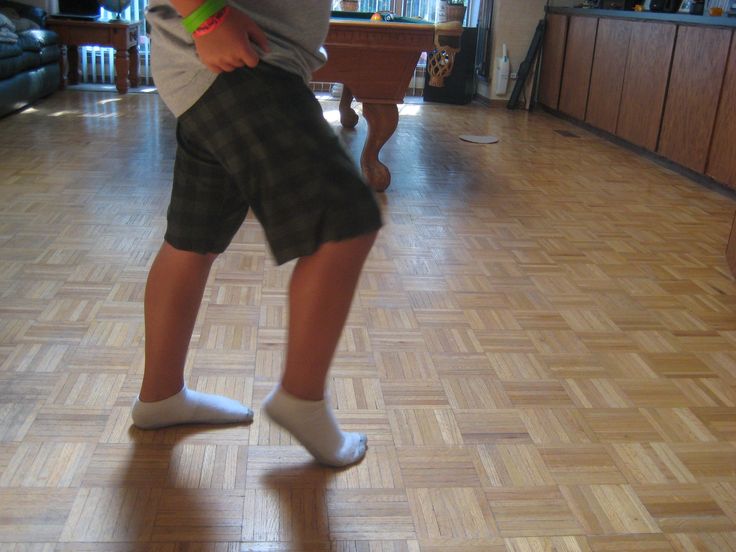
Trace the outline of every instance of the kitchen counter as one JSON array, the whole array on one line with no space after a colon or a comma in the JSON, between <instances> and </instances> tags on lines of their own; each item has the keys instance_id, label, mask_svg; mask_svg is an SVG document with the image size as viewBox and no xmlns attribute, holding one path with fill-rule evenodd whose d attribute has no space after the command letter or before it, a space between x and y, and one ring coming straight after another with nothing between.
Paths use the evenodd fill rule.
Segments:
<instances>
[{"instance_id":1,"label":"kitchen counter","mask_svg":"<svg viewBox=\"0 0 736 552\"><path fill-rule=\"evenodd\" d=\"M615 18L622 19L647 21L668 22L691 25L703 25L732 28L736 28L736 17L721 16L717 17L705 15L694 15L674 13L654 12L640 12L620 10L589 9L587 8L560 8L548 7L547 12L553 14L581 16Z\"/></svg>"}]
</instances>

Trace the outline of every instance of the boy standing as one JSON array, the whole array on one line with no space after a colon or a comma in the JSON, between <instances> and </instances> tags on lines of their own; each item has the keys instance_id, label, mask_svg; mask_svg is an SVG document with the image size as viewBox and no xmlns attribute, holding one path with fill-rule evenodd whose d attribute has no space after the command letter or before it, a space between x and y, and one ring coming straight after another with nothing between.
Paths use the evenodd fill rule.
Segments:
<instances>
[{"instance_id":1,"label":"boy standing","mask_svg":"<svg viewBox=\"0 0 736 552\"><path fill-rule=\"evenodd\" d=\"M303 0L297 3L262 0L235 0L227 7L222 0L152 0L147 17L152 26L152 70L162 99L177 117L177 153L165 241L151 268L145 293L145 371L140 394L133 407L134 425L145 429L184 423L222 423L252 421L252 411L236 401L187 389L183 379L185 358L209 271L217 255L225 250L251 208L262 225L277 264L298 258L289 286L289 317L286 362L282 381L263 402L265 413L302 443L319 462L337 467L360 461L366 450L366 435L341 431L324 396L328 369L345 322L362 267L382 222L373 194L322 115L321 107L307 86L311 73L327 59L321 46L328 30L331 0Z\"/></svg>"}]
</instances>

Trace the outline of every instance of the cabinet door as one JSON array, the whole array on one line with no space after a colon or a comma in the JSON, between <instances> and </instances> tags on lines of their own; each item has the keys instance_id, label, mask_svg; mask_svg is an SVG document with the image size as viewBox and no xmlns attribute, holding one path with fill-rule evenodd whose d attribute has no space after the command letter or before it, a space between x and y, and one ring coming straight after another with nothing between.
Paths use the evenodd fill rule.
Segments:
<instances>
[{"instance_id":1,"label":"cabinet door","mask_svg":"<svg viewBox=\"0 0 736 552\"><path fill-rule=\"evenodd\" d=\"M716 180L736 189L736 33L734 33L731 46L728 64L724 81L715 125L707 170L707 174ZM736 263L736 236L734 236L734 259Z\"/></svg>"},{"instance_id":2,"label":"cabinet door","mask_svg":"<svg viewBox=\"0 0 736 552\"><path fill-rule=\"evenodd\" d=\"M632 143L646 148L652 151L656 150L676 32L676 24L668 23L636 22L633 27L629 48L616 133L620 137Z\"/></svg>"},{"instance_id":3,"label":"cabinet door","mask_svg":"<svg viewBox=\"0 0 736 552\"><path fill-rule=\"evenodd\" d=\"M659 153L679 164L704 174L719 100L732 32L728 29L679 26L659 144Z\"/></svg>"},{"instance_id":4,"label":"cabinet door","mask_svg":"<svg viewBox=\"0 0 736 552\"><path fill-rule=\"evenodd\" d=\"M570 18L559 104L559 110L581 121L585 118L593 57L595 47L598 18L574 16Z\"/></svg>"},{"instance_id":5,"label":"cabinet door","mask_svg":"<svg viewBox=\"0 0 736 552\"><path fill-rule=\"evenodd\" d=\"M539 89L539 102L548 107L554 109L558 108L560 89L564 60L568 21L568 16L556 14L549 14L547 18L547 25L544 37Z\"/></svg>"},{"instance_id":6,"label":"cabinet door","mask_svg":"<svg viewBox=\"0 0 736 552\"><path fill-rule=\"evenodd\" d=\"M636 24L629 21L603 18L599 21L586 116L586 122L612 134L616 132L616 125L618 117L632 26Z\"/></svg>"}]
</instances>

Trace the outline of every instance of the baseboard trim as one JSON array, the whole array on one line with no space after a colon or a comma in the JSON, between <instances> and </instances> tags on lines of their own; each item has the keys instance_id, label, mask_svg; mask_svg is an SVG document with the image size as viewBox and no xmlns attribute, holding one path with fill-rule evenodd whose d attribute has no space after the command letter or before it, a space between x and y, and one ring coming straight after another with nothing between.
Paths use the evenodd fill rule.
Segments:
<instances>
[{"instance_id":1,"label":"baseboard trim","mask_svg":"<svg viewBox=\"0 0 736 552\"><path fill-rule=\"evenodd\" d=\"M493 108L498 108L505 107L507 103L507 100L499 99L491 99L476 93L473 97L473 101L482 105Z\"/></svg>"},{"instance_id":2,"label":"baseboard trim","mask_svg":"<svg viewBox=\"0 0 736 552\"><path fill-rule=\"evenodd\" d=\"M572 124L597 136L642 156L668 169L726 197L736 201L736 190L706 175L682 166L658 154L640 146L631 143L619 137L558 111L538 103L542 111Z\"/></svg>"}]
</instances>

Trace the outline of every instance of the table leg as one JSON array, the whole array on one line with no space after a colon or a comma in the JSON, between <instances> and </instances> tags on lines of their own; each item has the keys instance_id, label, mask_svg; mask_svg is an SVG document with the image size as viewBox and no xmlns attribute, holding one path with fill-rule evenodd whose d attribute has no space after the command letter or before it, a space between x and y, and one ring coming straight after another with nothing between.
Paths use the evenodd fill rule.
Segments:
<instances>
[{"instance_id":1,"label":"table leg","mask_svg":"<svg viewBox=\"0 0 736 552\"><path fill-rule=\"evenodd\" d=\"M76 46L67 46L68 72L68 83L72 85L78 84L80 80L79 56L78 47Z\"/></svg>"},{"instance_id":2,"label":"table leg","mask_svg":"<svg viewBox=\"0 0 736 552\"><path fill-rule=\"evenodd\" d=\"M359 118L351 106L353 98L354 97L351 90L347 86L343 85L343 90L339 104L340 120L343 127L354 128L357 124Z\"/></svg>"},{"instance_id":3,"label":"table leg","mask_svg":"<svg viewBox=\"0 0 736 552\"><path fill-rule=\"evenodd\" d=\"M130 73L129 78L130 82L130 86L136 88L139 84L139 52L137 46L132 46L128 51L130 62Z\"/></svg>"},{"instance_id":4,"label":"table leg","mask_svg":"<svg viewBox=\"0 0 736 552\"><path fill-rule=\"evenodd\" d=\"M128 89L129 61L128 49L116 49L115 58L116 80L116 87L119 93L123 94L127 93Z\"/></svg>"},{"instance_id":5,"label":"table leg","mask_svg":"<svg viewBox=\"0 0 736 552\"><path fill-rule=\"evenodd\" d=\"M59 60L60 72L60 78L59 89L65 89L67 85L68 73L69 66L67 59L67 45L60 45L60 56Z\"/></svg>"},{"instance_id":6,"label":"table leg","mask_svg":"<svg viewBox=\"0 0 736 552\"><path fill-rule=\"evenodd\" d=\"M361 167L369 184L377 191L384 191L390 184L391 175L389 169L377 158L382 147L395 131L398 123L398 109L396 104L380 104L363 102L363 113L368 125L368 134L361 157Z\"/></svg>"}]
</instances>

